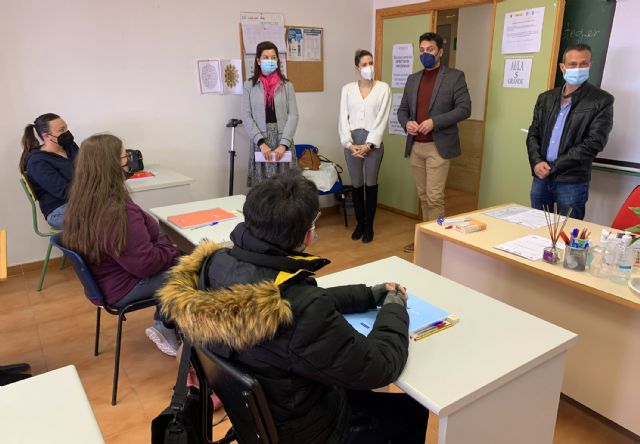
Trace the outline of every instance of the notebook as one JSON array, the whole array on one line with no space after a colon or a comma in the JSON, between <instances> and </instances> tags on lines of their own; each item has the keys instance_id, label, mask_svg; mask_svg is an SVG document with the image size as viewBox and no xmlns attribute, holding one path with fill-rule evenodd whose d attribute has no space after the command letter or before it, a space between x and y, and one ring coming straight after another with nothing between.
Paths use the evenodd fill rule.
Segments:
<instances>
[{"instance_id":1,"label":"notebook","mask_svg":"<svg viewBox=\"0 0 640 444\"><path fill-rule=\"evenodd\" d=\"M151 178L155 176L155 174L149 171L140 171L136 172L130 177L126 180L133 180L140 179Z\"/></svg>"},{"instance_id":2,"label":"notebook","mask_svg":"<svg viewBox=\"0 0 640 444\"><path fill-rule=\"evenodd\" d=\"M450 314L442 309L433 305L419 297L409 293L407 304L407 309L409 316L409 334L413 335L426 328L444 321ZM355 313L344 315L345 318L357 331L366 336L371 332L377 316L378 309L374 309L363 313Z\"/></svg>"},{"instance_id":3,"label":"notebook","mask_svg":"<svg viewBox=\"0 0 640 444\"><path fill-rule=\"evenodd\" d=\"M271 156L271 160L270 162L279 162L281 163L286 162L290 163L292 158L291 157L291 151L285 151L282 158L278 161L275 160L275 154L272 150ZM255 158L255 162L269 162L269 161L265 160L263 153L259 151L258 151L254 153Z\"/></svg>"},{"instance_id":4,"label":"notebook","mask_svg":"<svg viewBox=\"0 0 640 444\"><path fill-rule=\"evenodd\" d=\"M167 219L172 223L180 228L187 229L192 229L210 225L214 225L220 222L236 218L236 215L221 208L215 208L213 209L205 210L177 215L167 217Z\"/></svg>"}]
</instances>

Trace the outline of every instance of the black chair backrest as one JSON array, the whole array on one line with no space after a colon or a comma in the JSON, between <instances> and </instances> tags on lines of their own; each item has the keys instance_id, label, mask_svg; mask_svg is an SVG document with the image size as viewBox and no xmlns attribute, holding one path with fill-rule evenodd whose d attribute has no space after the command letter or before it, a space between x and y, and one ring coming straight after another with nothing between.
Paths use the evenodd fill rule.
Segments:
<instances>
[{"instance_id":1,"label":"black chair backrest","mask_svg":"<svg viewBox=\"0 0 640 444\"><path fill-rule=\"evenodd\" d=\"M239 364L223 358L207 351L196 349L196 353L206 377L208 386L214 391L224 404L225 410L234 428L236 438L240 444L276 444L278 440L276 428L263 390L259 382L252 376Z\"/></svg>"}]
</instances>

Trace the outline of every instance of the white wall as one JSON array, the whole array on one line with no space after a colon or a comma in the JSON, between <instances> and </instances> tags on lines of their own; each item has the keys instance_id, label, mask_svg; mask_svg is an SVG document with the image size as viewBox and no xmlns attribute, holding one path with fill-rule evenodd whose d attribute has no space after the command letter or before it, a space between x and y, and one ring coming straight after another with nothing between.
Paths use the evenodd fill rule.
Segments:
<instances>
[{"instance_id":1,"label":"white wall","mask_svg":"<svg viewBox=\"0 0 640 444\"><path fill-rule=\"evenodd\" d=\"M493 9L493 4L485 4L476 6L459 8L456 62L456 68L464 71L472 102L472 108L471 119L484 120L484 113L491 38Z\"/></svg>"},{"instance_id":2,"label":"white wall","mask_svg":"<svg viewBox=\"0 0 640 444\"><path fill-rule=\"evenodd\" d=\"M199 95L196 60L211 57L239 58L239 12L245 11L283 12L286 24L324 27L324 92L297 94L300 118L296 139L298 143L315 143L329 157L344 163L337 135L337 118L340 90L343 84L354 79L352 56L355 48L370 46L372 6L371 0L307 2L288 0L223 2L204 0L181 2L162 0L111 1L61 0L53 5L43 0L26 0L19 2L0 2L0 17L4 18L0 32L0 103L0 227L8 230L9 265L41 260L47 243L33 234L27 201L19 187L17 164L20 153L20 139L24 126L41 113L54 112L62 115L79 141L96 132L109 131L123 138L127 146L142 149L147 163L160 163L195 178L191 193L196 200L225 195L227 191L229 130L224 127L227 119L239 116L240 96ZM240 154L236 161L236 192L246 192L247 139L241 129L235 145Z\"/></svg>"}]
</instances>

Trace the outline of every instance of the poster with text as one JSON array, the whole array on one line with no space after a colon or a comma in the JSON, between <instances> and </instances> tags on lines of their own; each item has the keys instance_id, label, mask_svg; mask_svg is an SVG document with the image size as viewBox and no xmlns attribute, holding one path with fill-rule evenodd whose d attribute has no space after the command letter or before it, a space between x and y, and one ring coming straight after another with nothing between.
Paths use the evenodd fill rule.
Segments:
<instances>
[{"instance_id":1,"label":"poster with text","mask_svg":"<svg viewBox=\"0 0 640 444\"><path fill-rule=\"evenodd\" d=\"M530 77L532 65L532 58L507 58L505 61L505 65L503 83L503 87L508 88L529 88Z\"/></svg>"},{"instance_id":2,"label":"poster with text","mask_svg":"<svg viewBox=\"0 0 640 444\"><path fill-rule=\"evenodd\" d=\"M399 122L397 116L397 112L400 105L403 94L401 93L394 93L392 96L392 103L391 110L389 116L389 126L388 131L390 135L392 134L404 136L407 134Z\"/></svg>"},{"instance_id":3,"label":"poster with text","mask_svg":"<svg viewBox=\"0 0 640 444\"><path fill-rule=\"evenodd\" d=\"M536 8L505 13L502 46L502 54L536 53L540 51L545 7L540 7Z\"/></svg>"},{"instance_id":4,"label":"poster with text","mask_svg":"<svg viewBox=\"0 0 640 444\"><path fill-rule=\"evenodd\" d=\"M322 57L322 29L303 29L304 53L304 61L321 61Z\"/></svg>"},{"instance_id":5,"label":"poster with text","mask_svg":"<svg viewBox=\"0 0 640 444\"><path fill-rule=\"evenodd\" d=\"M391 88L404 88L408 76L413 72L413 46L410 42L405 44L397 44L393 45L392 56L392 81Z\"/></svg>"}]
</instances>

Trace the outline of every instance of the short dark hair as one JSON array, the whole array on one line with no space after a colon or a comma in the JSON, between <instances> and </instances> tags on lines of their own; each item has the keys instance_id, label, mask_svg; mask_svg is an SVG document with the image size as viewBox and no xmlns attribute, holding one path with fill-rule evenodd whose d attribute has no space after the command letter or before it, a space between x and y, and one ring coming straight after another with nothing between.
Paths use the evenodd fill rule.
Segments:
<instances>
[{"instance_id":1,"label":"short dark hair","mask_svg":"<svg viewBox=\"0 0 640 444\"><path fill-rule=\"evenodd\" d=\"M293 251L303 243L306 233L310 229L319 210L319 202L316 185L307 179L297 170L291 170L282 174L273 176L253 186L247 195L243 210L247 229L256 237L286 251Z\"/></svg>"},{"instance_id":2,"label":"short dark hair","mask_svg":"<svg viewBox=\"0 0 640 444\"><path fill-rule=\"evenodd\" d=\"M355 59L354 57L355 66L358 66L362 58L366 56L369 56L373 58L373 56L370 51L362 49L358 49L355 53Z\"/></svg>"},{"instance_id":3,"label":"short dark hair","mask_svg":"<svg viewBox=\"0 0 640 444\"><path fill-rule=\"evenodd\" d=\"M443 38L439 35L440 34L429 32L427 32L420 35L419 40L419 44L423 41L435 41L436 45L437 45L438 49L442 49L444 44Z\"/></svg>"},{"instance_id":4,"label":"short dark hair","mask_svg":"<svg viewBox=\"0 0 640 444\"><path fill-rule=\"evenodd\" d=\"M564 64L564 62L566 58L566 54L571 51L579 51L577 52L588 51L591 55L592 53L591 47L587 44L581 43L573 43L575 44L571 44L564 50L562 60Z\"/></svg>"}]
</instances>

